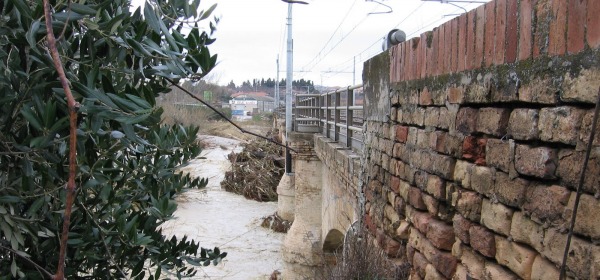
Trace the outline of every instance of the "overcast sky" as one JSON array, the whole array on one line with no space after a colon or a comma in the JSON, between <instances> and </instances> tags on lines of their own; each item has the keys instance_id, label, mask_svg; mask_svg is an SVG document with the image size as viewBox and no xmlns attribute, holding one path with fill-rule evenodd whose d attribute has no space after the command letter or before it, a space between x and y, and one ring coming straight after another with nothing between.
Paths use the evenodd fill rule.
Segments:
<instances>
[{"instance_id":1,"label":"overcast sky","mask_svg":"<svg viewBox=\"0 0 600 280\"><path fill-rule=\"evenodd\" d=\"M328 86L347 86L353 84L354 59L356 59L356 83L361 83L362 66L364 61L382 51L382 39L391 29L398 28L406 32L408 39L433 28L465 11L448 3L414 0L385 0L379 1L390 8L372 1L360 0L305 0L309 5L293 4L294 80L302 78L314 81L315 85L322 84ZM285 78L286 62L286 22L288 10L288 4L279 0L203 0L200 5L205 9L213 3L218 3L214 15L221 17L215 34L216 42L210 47L211 51L218 54L218 65L209 79L220 84L226 84L233 80L238 86L244 80L275 78L277 73L276 59L279 55L280 69L279 79ZM482 4L457 3L453 2L468 11Z\"/></svg>"}]
</instances>

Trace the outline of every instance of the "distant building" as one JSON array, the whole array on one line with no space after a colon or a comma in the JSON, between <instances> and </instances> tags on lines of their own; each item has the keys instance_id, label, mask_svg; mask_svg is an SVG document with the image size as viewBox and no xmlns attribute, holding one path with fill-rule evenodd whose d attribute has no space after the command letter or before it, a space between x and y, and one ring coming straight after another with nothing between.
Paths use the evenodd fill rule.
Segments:
<instances>
[{"instance_id":1,"label":"distant building","mask_svg":"<svg viewBox=\"0 0 600 280\"><path fill-rule=\"evenodd\" d=\"M273 112L275 105L275 101L273 97L269 97L267 93L262 92L242 93L237 93L232 95L233 98L229 102L233 119L240 120L251 119L253 115L268 112L270 113Z\"/></svg>"}]
</instances>

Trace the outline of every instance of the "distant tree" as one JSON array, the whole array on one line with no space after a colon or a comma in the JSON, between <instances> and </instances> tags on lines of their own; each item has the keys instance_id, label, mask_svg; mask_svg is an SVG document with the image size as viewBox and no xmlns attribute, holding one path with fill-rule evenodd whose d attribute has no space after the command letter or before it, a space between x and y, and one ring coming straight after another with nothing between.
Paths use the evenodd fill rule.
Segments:
<instances>
[{"instance_id":1,"label":"distant tree","mask_svg":"<svg viewBox=\"0 0 600 280\"><path fill-rule=\"evenodd\" d=\"M199 1L150 0L132 14L129 0L89 0L53 1L51 18L45 16L42 1L8 0L0 2L0 146L0 279L33 279L50 278L66 264L63 275L57 272L56 279L107 279L140 278L157 279L166 271L177 277L196 273L194 266L218 261L226 255L217 249L211 250L203 249L193 240L164 237L159 226L172 217L177 205L173 196L187 187L203 187L207 182L175 172L177 166L197 156L200 150L196 142L197 128L160 126L162 110L155 107L157 95L170 91L170 79L176 82L183 78L200 79L214 67L217 58L206 48L215 40L198 24L209 17L214 7L199 13ZM58 55L54 62L48 53L52 40L47 35L45 19L53 21L48 27L57 38ZM59 82L57 69L63 69L69 81ZM71 89L76 103L64 101L69 95L67 89ZM69 163L76 163L74 171L69 169ZM75 209L71 214L67 210L71 204ZM55 61L61 62L64 67L55 66ZM76 158L68 161L72 152ZM73 191L64 185L76 187Z\"/></svg>"},{"instance_id":2,"label":"distant tree","mask_svg":"<svg viewBox=\"0 0 600 280\"><path fill-rule=\"evenodd\" d=\"M234 89L236 89L236 86L233 80L231 80L229 84L228 83L227 88Z\"/></svg>"}]
</instances>

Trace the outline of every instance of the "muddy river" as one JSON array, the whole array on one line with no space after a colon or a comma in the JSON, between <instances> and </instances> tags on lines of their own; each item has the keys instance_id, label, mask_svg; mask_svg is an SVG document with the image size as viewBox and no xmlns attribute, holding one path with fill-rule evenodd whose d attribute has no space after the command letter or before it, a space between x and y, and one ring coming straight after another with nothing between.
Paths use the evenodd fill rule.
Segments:
<instances>
[{"instance_id":1,"label":"muddy river","mask_svg":"<svg viewBox=\"0 0 600 280\"><path fill-rule=\"evenodd\" d=\"M181 170L195 176L209 179L208 185L205 190L189 190L178 197L179 205L174 218L163 226L166 235L174 234L179 237L186 235L199 242L202 247L209 248L218 247L222 250L229 253L222 263L216 266L202 267L194 279L268 279L274 270L282 271L283 265L280 249L285 235L260 227L261 218L275 213L277 206L276 202L259 202L248 200L241 196L221 190L220 183L230 166L227 155L233 151L240 151L239 142L235 140L213 136L201 136L200 139L209 145L203 150L201 156L205 159L195 159Z\"/></svg>"}]
</instances>

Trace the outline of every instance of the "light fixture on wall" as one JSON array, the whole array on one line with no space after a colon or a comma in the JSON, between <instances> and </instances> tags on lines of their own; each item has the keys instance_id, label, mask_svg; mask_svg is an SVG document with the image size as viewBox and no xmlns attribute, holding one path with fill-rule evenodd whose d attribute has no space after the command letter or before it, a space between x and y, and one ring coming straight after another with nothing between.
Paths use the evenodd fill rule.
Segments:
<instances>
[{"instance_id":1,"label":"light fixture on wall","mask_svg":"<svg viewBox=\"0 0 600 280\"><path fill-rule=\"evenodd\" d=\"M388 33L385 38L382 48L384 52L386 50L393 46L405 41L406 39L406 35L404 31L397 29L393 29L388 32Z\"/></svg>"}]
</instances>

